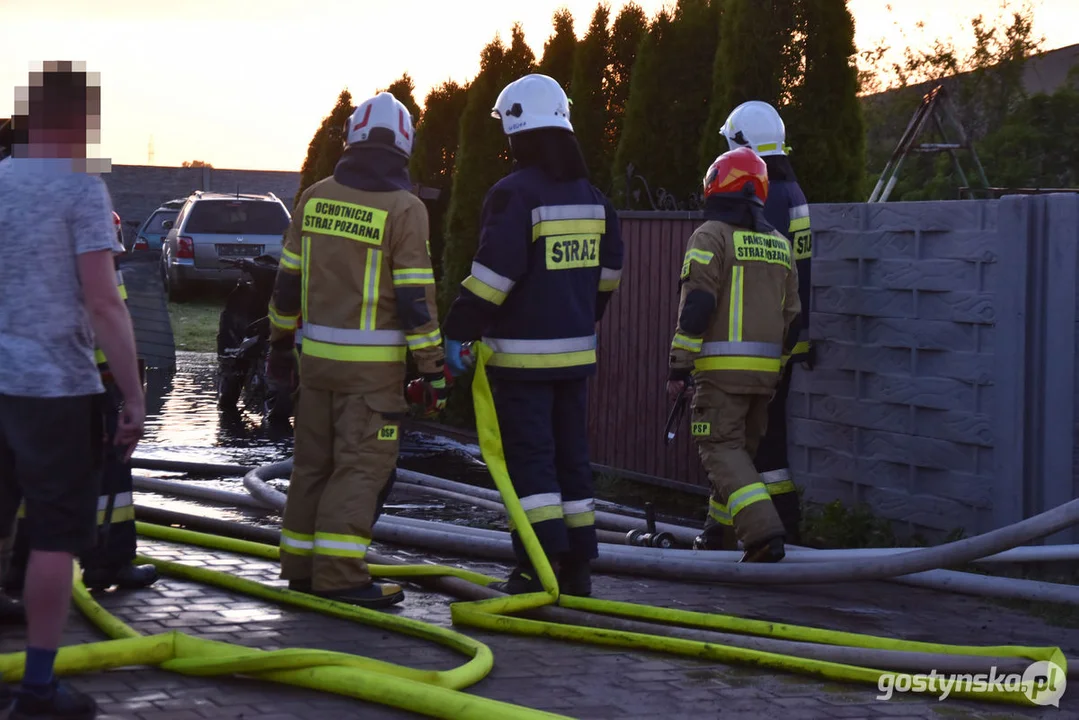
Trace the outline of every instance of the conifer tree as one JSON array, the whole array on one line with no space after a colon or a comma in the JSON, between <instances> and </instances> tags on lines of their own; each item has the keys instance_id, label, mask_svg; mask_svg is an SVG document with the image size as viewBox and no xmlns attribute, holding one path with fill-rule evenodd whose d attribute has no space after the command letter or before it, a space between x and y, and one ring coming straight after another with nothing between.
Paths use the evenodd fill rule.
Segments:
<instances>
[{"instance_id":1,"label":"conifer tree","mask_svg":"<svg viewBox=\"0 0 1079 720\"><path fill-rule=\"evenodd\" d=\"M865 199L865 126L858 97L859 79L855 63L854 20L844 0L804 0L801 5L805 54L805 76L794 94L794 108L785 118L789 145L793 148L791 160L810 203L859 201Z\"/></svg>"},{"instance_id":2,"label":"conifer tree","mask_svg":"<svg viewBox=\"0 0 1079 720\"><path fill-rule=\"evenodd\" d=\"M341 92L331 113L325 117L309 144L307 156L301 169L301 182L293 203L295 207L305 190L316 182L332 175L344 149L345 135L345 127L354 108L350 92L346 89Z\"/></svg>"},{"instance_id":3,"label":"conifer tree","mask_svg":"<svg viewBox=\"0 0 1079 720\"><path fill-rule=\"evenodd\" d=\"M538 72L552 77L562 86L564 90L568 90L572 77L577 41L574 31L574 20L569 10L563 8L555 13L553 17L554 32L545 44L543 55L538 68Z\"/></svg>"},{"instance_id":4,"label":"conifer tree","mask_svg":"<svg viewBox=\"0 0 1079 720\"><path fill-rule=\"evenodd\" d=\"M428 205L430 229L430 248L436 279L441 278L442 258L444 243L443 235L445 214L449 204L460 130L460 121L466 105L468 88L449 80L430 91L427 96L421 122L417 128L410 169L413 183L439 189L439 198Z\"/></svg>"},{"instance_id":5,"label":"conifer tree","mask_svg":"<svg viewBox=\"0 0 1079 720\"><path fill-rule=\"evenodd\" d=\"M615 158L624 124L627 103L639 49L649 27L648 19L642 8L633 1L623 7L612 24L610 34L609 57L606 80L607 92L607 128L605 149L606 165L602 177L604 181L603 189L609 190L615 177L621 178L625 170L612 177L610 167Z\"/></svg>"},{"instance_id":6,"label":"conifer tree","mask_svg":"<svg viewBox=\"0 0 1079 720\"><path fill-rule=\"evenodd\" d=\"M719 8L721 0L679 0L672 16L662 10L643 41L633 73L625 120L612 171L616 189L616 202L625 200L627 166L632 163L635 172L645 179L655 194L661 189L683 204L698 193L703 169L698 167L701 134L707 120L712 83L711 76L719 33Z\"/></svg>"},{"instance_id":7,"label":"conifer tree","mask_svg":"<svg viewBox=\"0 0 1079 720\"><path fill-rule=\"evenodd\" d=\"M393 82L390 86L378 92L388 92L404 105L409 112L411 116L414 126L418 125L421 120L422 111L414 97L414 93L415 89L414 82L407 72L400 78Z\"/></svg>"},{"instance_id":8,"label":"conifer tree","mask_svg":"<svg viewBox=\"0 0 1079 720\"><path fill-rule=\"evenodd\" d=\"M720 132L725 119L736 106L750 100L760 100L778 107L789 100L789 91L800 79L801 44L795 41L797 0L725 0L719 42L715 58L709 118L701 139L700 166L705 167L729 147Z\"/></svg>"},{"instance_id":9,"label":"conifer tree","mask_svg":"<svg viewBox=\"0 0 1079 720\"><path fill-rule=\"evenodd\" d=\"M607 82L610 60L609 7L601 3L595 10L588 30L577 47L571 84L571 121L590 172L592 182L603 191L608 190L611 159L608 148L608 99L611 91Z\"/></svg>"}]
</instances>

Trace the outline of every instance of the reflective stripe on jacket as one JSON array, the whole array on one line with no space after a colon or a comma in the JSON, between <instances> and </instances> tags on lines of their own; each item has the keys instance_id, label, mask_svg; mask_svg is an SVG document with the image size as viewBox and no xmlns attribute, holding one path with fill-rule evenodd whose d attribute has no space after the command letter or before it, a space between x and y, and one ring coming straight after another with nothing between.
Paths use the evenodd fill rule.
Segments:
<instances>
[{"instance_id":1,"label":"reflective stripe on jacket","mask_svg":"<svg viewBox=\"0 0 1079 720\"><path fill-rule=\"evenodd\" d=\"M104 373L109 371L106 357L104 353L99 347L95 347L95 362L97 363L99 371ZM122 300L126 303L128 299L128 295L126 287L124 283L122 271L117 267L116 272L117 286Z\"/></svg>"},{"instance_id":2,"label":"reflective stripe on jacket","mask_svg":"<svg viewBox=\"0 0 1079 720\"><path fill-rule=\"evenodd\" d=\"M709 390L766 394L772 393L778 381L788 329L800 310L797 269L792 260L790 243L778 232L755 232L713 220L700 225L689 240L681 275L682 283L678 325L671 346L671 368L693 369L698 385L694 405L709 406Z\"/></svg>"},{"instance_id":3,"label":"reflective stripe on jacket","mask_svg":"<svg viewBox=\"0 0 1079 720\"><path fill-rule=\"evenodd\" d=\"M315 388L367 395L380 412L403 412L407 407L401 390L404 382L406 354L411 350L421 373L442 372L443 352L436 307L434 278L428 245L428 213L421 200L407 191L373 192L350 188L330 177L312 185L300 198L285 238L269 315L272 341L294 333L301 318L303 330L301 384Z\"/></svg>"}]
</instances>

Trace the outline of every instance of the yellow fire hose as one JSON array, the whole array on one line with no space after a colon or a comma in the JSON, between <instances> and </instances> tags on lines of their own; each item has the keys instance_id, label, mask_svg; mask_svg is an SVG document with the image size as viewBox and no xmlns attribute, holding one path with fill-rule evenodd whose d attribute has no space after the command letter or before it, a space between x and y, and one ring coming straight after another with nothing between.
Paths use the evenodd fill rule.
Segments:
<instances>
[{"instance_id":1,"label":"yellow fire hose","mask_svg":"<svg viewBox=\"0 0 1079 720\"><path fill-rule=\"evenodd\" d=\"M177 631L145 637L106 611L92 598L75 569L75 602L89 619L114 640L61 648L55 666L59 675L147 665L195 677L240 674L263 680L329 692L449 720L526 720L567 717L460 692L488 675L494 658L487 645L449 629L266 585L216 571L140 556L138 561L152 563L163 573L433 641L469 656L467 663L448 671L424 671L345 653L304 649L265 651L194 637ZM554 606L643 621L856 648L1051 661L1067 672L1066 661L1060 649L1011 646L961 646L911 641L611 601L560 595L555 575L520 504L507 471L497 418L485 368L491 349L479 342L473 345L477 360L473 391L481 450L507 509L546 592L451 604L453 623L488 630L592 644L661 652L808 674L837 681L876 684L882 675L898 675L882 670L680 638L562 624L511 616L543 607ZM138 522L139 535L278 561L280 549L270 545ZM394 578L452 576L483 586L494 580L484 575L451 567L370 565L371 575ZM984 693L954 689L951 695L1024 705L1034 705L1022 690L990 686ZM18 681L24 669L24 653L0 654L0 675Z\"/></svg>"},{"instance_id":2,"label":"yellow fire hose","mask_svg":"<svg viewBox=\"0 0 1079 720\"><path fill-rule=\"evenodd\" d=\"M449 629L398 616L374 611L270 586L221 572L140 556L137 561L151 563L166 574L384 629L436 642L471 658L467 663L448 671L419 670L346 653L303 649L266 651L199 638L174 631L145 637L98 605L82 582L80 570L75 569L74 600L87 618L114 640L60 648L54 672L65 675L136 666L148 666L192 676L243 675L274 682L328 692L387 705L446 720L488 720L495 717L516 720L567 719L562 716L460 692L486 677L493 666L493 656L487 645ZM139 534L168 541L205 546L277 561L278 547L159 526L137 523ZM453 576L481 584L495 580L477 573L443 566L369 566L373 574L385 577ZM24 670L25 653L0 654L0 675L9 680L19 680Z\"/></svg>"},{"instance_id":3,"label":"yellow fire hose","mask_svg":"<svg viewBox=\"0 0 1079 720\"><path fill-rule=\"evenodd\" d=\"M454 623L496 631L602 645L657 651L803 673L838 681L877 684L881 676L897 674L870 668L708 643L639 633L565 625L509 616L548 605L675 625L842 646L959 655L1024 658L1034 661L1052 661L1067 673L1066 659L1059 648L961 646L883 638L874 636L625 603L560 595L555 575L524 512L508 475L497 417L485 366L493 351L481 342L471 346L477 362L472 388L481 451L513 523L546 592L450 605ZM955 690L952 695L1024 705L1035 705L1022 690L990 687L986 692Z\"/></svg>"}]
</instances>

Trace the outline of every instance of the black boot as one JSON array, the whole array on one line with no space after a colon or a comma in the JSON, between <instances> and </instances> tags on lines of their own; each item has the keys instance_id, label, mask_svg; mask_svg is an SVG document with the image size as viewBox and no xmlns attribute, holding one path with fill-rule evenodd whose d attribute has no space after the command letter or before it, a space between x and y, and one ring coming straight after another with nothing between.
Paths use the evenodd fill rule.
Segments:
<instances>
[{"instance_id":1,"label":"black boot","mask_svg":"<svg viewBox=\"0 0 1079 720\"><path fill-rule=\"evenodd\" d=\"M741 563L775 563L781 561L785 556L784 537L776 537L746 548L742 557L739 561Z\"/></svg>"},{"instance_id":2,"label":"black boot","mask_svg":"<svg viewBox=\"0 0 1079 720\"><path fill-rule=\"evenodd\" d=\"M325 592L313 592L317 596L335 601L368 608L381 608L388 607L400 602L404 599L404 592L399 585L392 583L381 583L371 582L365 585L344 589Z\"/></svg>"},{"instance_id":3,"label":"black boot","mask_svg":"<svg viewBox=\"0 0 1079 720\"><path fill-rule=\"evenodd\" d=\"M15 704L10 716L10 720L28 720L32 718L42 718L72 720L93 720L97 714L97 705L92 697L54 679L43 695L22 688L16 692Z\"/></svg>"},{"instance_id":4,"label":"black boot","mask_svg":"<svg viewBox=\"0 0 1079 720\"><path fill-rule=\"evenodd\" d=\"M514 568L507 580L488 584L490 588L509 595L514 595L538 592L544 592L543 585L534 569L519 566Z\"/></svg>"},{"instance_id":5,"label":"black boot","mask_svg":"<svg viewBox=\"0 0 1079 720\"><path fill-rule=\"evenodd\" d=\"M564 556L561 562L561 568L558 575L560 594L581 597L590 597L592 590L590 561Z\"/></svg>"},{"instance_id":6,"label":"black boot","mask_svg":"<svg viewBox=\"0 0 1079 720\"><path fill-rule=\"evenodd\" d=\"M0 596L0 626L11 625L24 625L26 621L25 614L25 609L22 603L1 593ZM0 706L2 706L2 701L0 701Z\"/></svg>"},{"instance_id":7,"label":"black boot","mask_svg":"<svg viewBox=\"0 0 1079 720\"><path fill-rule=\"evenodd\" d=\"M122 589L141 589L151 585L159 578L156 566L148 565L125 565L118 567L92 567L84 569L83 576L83 581L87 588L98 590L102 590L117 586Z\"/></svg>"}]
</instances>

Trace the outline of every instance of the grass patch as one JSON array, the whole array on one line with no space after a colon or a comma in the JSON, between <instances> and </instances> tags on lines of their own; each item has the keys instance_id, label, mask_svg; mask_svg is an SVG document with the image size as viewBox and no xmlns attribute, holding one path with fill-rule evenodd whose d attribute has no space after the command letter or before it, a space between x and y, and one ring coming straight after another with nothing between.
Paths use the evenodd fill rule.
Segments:
<instances>
[{"instance_id":1,"label":"grass patch","mask_svg":"<svg viewBox=\"0 0 1079 720\"><path fill-rule=\"evenodd\" d=\"M168 306L170 318L177 350L196 352L216 352L216 338L222 304L221 300L205 298L182 303L170 302Z\"/></svg>"}]
</instances>

